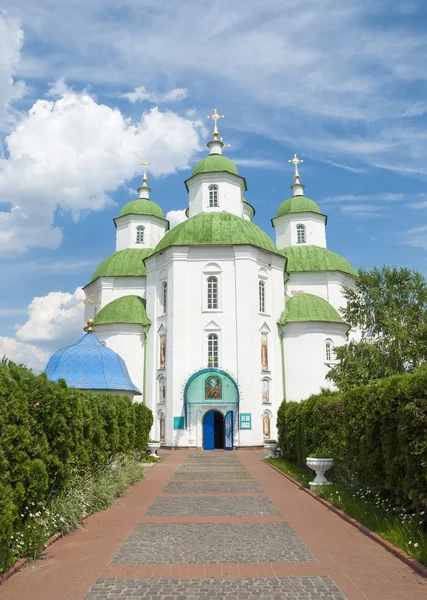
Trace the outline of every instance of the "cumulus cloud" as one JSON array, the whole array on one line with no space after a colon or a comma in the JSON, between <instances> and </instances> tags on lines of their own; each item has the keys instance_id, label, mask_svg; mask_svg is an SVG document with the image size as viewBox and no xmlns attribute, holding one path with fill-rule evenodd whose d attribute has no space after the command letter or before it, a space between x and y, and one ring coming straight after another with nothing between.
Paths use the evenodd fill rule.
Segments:
<instances>
[{"instance_id":1,"label":"cumulus cloud","mask_svg":"<svg viewBox=\"0 0 427 600\"><path fill-rule=\"evenodd\" d=\"M170 224L170 228L172 228L181 223L187 220L186 213L185 215L186 209L181 209L183 210L173 210L169 211L166 215L166 219L169 220Z\"/></svg>"},{"instance_id":2,"label":"cumulus cloud","mask_svg":"<svg viewBox=\"0 0 427 600\"><path fill-rule=\"evenodd\" d=\"M84 305L85 293L79 286L73 294L66 292L51 292L43 297L34 297L28 308L28 320L17 330L16 337L23 342L48 342L50 347L58 347L72 343L78 339L79 335L83 335L84 315Z\"/></svg>"},{"instance_id":3,"label":"cumulus cloud","mask_svg":"<svg viewBox=\"0 0 427 600\"><path fill-rule=\"evenodd\" d=\"M121 97L125 98L132 103L147 101L154 103L171 103L185 99L187 95L187 88L176 88L164 93L154 92L150 92L143 86L139 86L132 92L122 94Z\"/></svg>"},{"instance_id":4,"label":"cumulus cloud","mask_svg":"<svg viewBox=\"0 0 427 600\"><path fill-rule=\"evenodd\" d=\"M50 95L60 96L55 100L38 100L5 141L9 157L0 159L0 198L10 205L10 210L0 212L0 250L19 253L32 246L57 248L62 240L62 233L53 221L57 207L70 212L76 220L82 211L102 209L112 201L111 194L121 185L135 176L139 169L141 156L148 155L153 165L151 172L155 175L171 174L177 169L187 167L188 160L199 148L199 123L169 111L161 112L157 107L145 112L137 123L125 118L120 110L98 103L88 92L77 93L71 90L61 81L51 88Z\"/></svg>"},{"instance_id":5,"label":"cumulus cloud","mask_svg":"<svg viewBox=\"0 0 427 600\"><path fill-rule=\"evenodd\" d=\"M12 338L0 336L0 358L4 356L18 364L23 364L31 368L36 372L41 372L45 367L50 356L50 353L36 346L20 342Z\"/></svg>"},{"instance_id":6,"label":"cumulus cloud","mask_svg":"<svg viewBox=\"0 0 427 600\"><path fill-rule=\"evenodd\" d=\"M23 42L23 31L20 23L18 19L8 18L5 14L0 11L0 128L1 130L8 115L8 110L13 101L22 97L25 92L25 84L21 81L16 81L14 78L19 62L21 49Z\"/></svg>"}]
</instances>

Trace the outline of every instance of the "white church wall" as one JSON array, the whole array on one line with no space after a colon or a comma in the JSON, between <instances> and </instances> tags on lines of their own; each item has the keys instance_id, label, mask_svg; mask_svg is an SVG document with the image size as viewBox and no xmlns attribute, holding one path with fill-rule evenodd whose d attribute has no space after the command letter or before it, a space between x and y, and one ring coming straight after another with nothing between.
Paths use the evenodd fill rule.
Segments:
<instances>
[{"instance_id":1,"label":"white church wall","mask_svg":"<svg viewBox=\"0 0 427 600\"><path fill-rule=\"evenodd\" d=\"M285 285L287 295L292 296L294 292L302 291L306 293L314 294L326 300L339 312L339 309L346 306L346 301L343 295L343 286L347 287L354 288L355 284L354 278L342 272L336 271L320 271L318 272L301 272L291 273Z\"/></svg>"},{"instance_id":2,"label":"white church wall","mask_svg":"<svg viewBox=\"0 0 427 600\"><path fill-rule=\"evenodd\" d=\"M144 353L144 336L142 326L138 325L126 324L117 324L95 325L95 333L100 341L105 343L106 346L115 352L125 361L129 375L134 385L143 393ZM133 399L138 402L142 401L142 396L136 394Z\"/></svg>"},{"instance_id":3,"label":"white church wall","mask_svg":"<svg viewBox=\"0 0 427 600\"><path fill-rule=\"evenodd\" d=\"M128 248L154 248L161 239L165 235L167 223L163 220L154 216L148 215L128 215L116 218L116 252ZM137 241L137 229L138 225L144 227L142 243Z\"/></svg>"},{"instance_id":4,"label":"white church wall","mask_svg":"<svg viewBox=\"0 0 427 600\"><path fill-rule=\"evenodd\" d=\"M331 340L333 346L339 346L345 343L347 326L329 323L290 323L285 326L284 348L285 362L286 396L287 401L301 401L316 393L320 392L321 387L333 389L331 382L325 379L330 367L328 365L326 358L325 346L326 340Z\"/></svg>"},{"instance_id":5,"label":"white church wall","mask_svg":"<svg viewBox=\"0 0 427 600\"><path fill-rule=\"evenodd\" d=\"M304 225L305 229L305 244L314 245L326 248L326 237L325 216L319 214L302 212L303 213L293 213L274 218L274 224L276 235L276 246L281 249L298 244L297 235L297 225Z\"/></svg>"},{"instance_id":6,"label":"white church wall","mask_svg":"<svg viewBox=\"0 0 427 600\"><path fill-rule=\"evenodd\" d=\"M84 287L86 296L85 307L85 322L90 318L95 318L96 314L106 305L116 299L129 295L136 295L145 298L146 292L146 277L101 277Z\"/></svg>"},{"instance_id":7,"label":"white church wall","mask_svg":"<svg viewBox=\"0 0 427 600\"><path fill-rule=\"evenodd\" d=\"M243 210L241 197L242 193L242 182L241 178L224 172L200 174L187 181L189 193L189 218L201 212L221 212L225 211L243 217ZM209 207L209 186L213 184L218 185L218 207Z\"/></svg>"},{"instance_id":8,"label":"white church wall","mask_svg":"<svg viewBox=\"0 0 427 600\"><path fill-rule=\"evenodd\" d=\"M219 336L219 368L225 370L237 381L241 395L239 411L252 414L252 430L238 430L237 410L235 416L236 443L242 446L259 445L263 444L262 425L262 378L267 375L271 378L270 388L271 402L267 407L275 414L283 396L282 389L280 343L276 323L284 307L283 269L284 259L247 246L239 246L234 249L225 247L207 248L197 247L169 249L160 255L156 255L147 261L147 302L152 323L149 338L147 397L155 398L159 370L155 358L159 353L159 329L167 335L166 366L163 372L167 381L166 402L166 445L201 446L203 441L202 416L207 407L190 407L187 430L173 429L173 418L184 415L184 386L193 373L208 366L207 337L212 331ZM213 273L219 278L219 309L208 309L206 305L206 278ZM159 312L161 287L158 283L166 277L169 289L174 291L169 297L167 314L163 317ZM258 287L260 269L267 276L266 313L259 314L259 295ZM269 372L261 370L261 335L264 331L268 337ZM273 432L275 425L275 415L271 426Z\"/></svg>"}]
</instances>

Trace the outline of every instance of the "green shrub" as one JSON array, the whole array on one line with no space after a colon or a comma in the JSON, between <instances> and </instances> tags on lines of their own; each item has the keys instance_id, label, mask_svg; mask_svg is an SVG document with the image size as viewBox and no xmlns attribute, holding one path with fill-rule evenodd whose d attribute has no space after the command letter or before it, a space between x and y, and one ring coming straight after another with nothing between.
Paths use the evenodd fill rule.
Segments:
<instances>
[{"instance_id":1,"label":"green shrub","mask_svg":"<svg viewBox=\"0 0 427 600\"><path fill-rule=\"evenodd\" d=\"M152 412L144 404L133 404L128 397L98 392L92 392L69 388L63 380L57 383L49 381L45 375L35 375L26 367L4 360L0 364L0 572L10 565L11 556L6 543L14 532L28 530L26 522L29 506L46 506L50 498L68 490L79 473L84 473L90 476L117 454L130 455L135 451L144 451L153 421Z\"/></svg>"},{"instance_id":2,"label":"green shrub","mask_svg":"<svg viewBox=\"0 0 427 600\"><path fill-rule=\"evenodd\" d=\"M325 391L302 402L283 402L278 412L278 422L279 444L283 458L304 466L306 457L320 448L328 448L335 461L335 474L338 481L358 483L376 490L398 502L419 510L427 507L427 367L422 367L413 372L384 379L369 385L357 387L345 392L333 392Z\"/></svg>"}]
</instances>

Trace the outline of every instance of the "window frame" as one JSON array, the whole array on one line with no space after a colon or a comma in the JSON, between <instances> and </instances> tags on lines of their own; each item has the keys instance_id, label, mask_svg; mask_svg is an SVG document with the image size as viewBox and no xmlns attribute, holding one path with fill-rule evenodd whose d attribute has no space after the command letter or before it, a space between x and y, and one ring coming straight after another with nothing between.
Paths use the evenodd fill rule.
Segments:
<instances>
[{"instance_id":1,"label":"window frame","mask_svg":"<svg viewBox=\"0 0 427 600\"><path fill-rule=\"evenodd\" d=\"M136 244L144 244L145 242L145 227L142 225L138 225L136 228ZM141 238L142 236L142 240Z\"/></svg>"},{"instance_id":2,"label":"window frame","mask_svg":"<svg viewBox=\"0 0 427 600\"><path fill-rule=\"evenodd\" d=\"M306 243L306 229L305 225L300 223L301 224L297 224L296 229L297 235L297 239L296 243L298 244L302 244ZM299 238L301 237L302 239Z\"/></svg>"},{"instance_id":3,"label":"window frame","mask_svg":"<svg viewBox=\"0 0 427 600\"><path fill-rule=\"evenodd\" d=\"M266 314L266 282L265 280L260 278L258 281L258 305L259 313L264 314Z\"/></svg>"},{"instance_id":4,"label":"window frame","mask_svg":"<svg viewBox=\"0 0 427 600\"><path fill-rule=\"evenodd\" d=\"M168 286L167 281L163 281L161 285L161 305L162 313L163 315L167 314L167 292Z\"/></svg>"},{"instance_id":5,"label":"window frame","mask_svg":"<svg viewBox=\"0 0 427 600\"><path fill-rule=\"evenodd\" d=\"M211 332L207 334L207 360L208 368L219 368L219 334L215 332ZM216 344L216 349L214 348L214 344ZM212 347L210 346L212 342Z\"/></svg>"},{"instance_id":6,"label":"window frame","mask_svg":"<svg viewBox=\"0 0 427 600\"><path fill-rule=\"evenodd\" d=\"M206 306L208 311L219 311L219 279L218 275L211 274L206 277Z\"/></svg>"},{"instance_id":7,"label":"window frame","mask_svg":"<svg viewBox=\"0 0 427 600\"><path fill-rule=\"evenodd\" d=\"M324 362L327 363L331 363L335 362L334 355L333 345L333 341L329 338L325 340L324 345Z\"/></svg>"},{"instance_id":8,"label":"window frame","mask_svg":"<svg viewBox=\"0 0 427 600\"><path fill-rule=\"evenodd\" d=\"M208 207L211 208L218 208L219 206L219 188L217 184L212 184L208 186L208 193L209 191L208 200Z\"/></svg>"}]
</instances>

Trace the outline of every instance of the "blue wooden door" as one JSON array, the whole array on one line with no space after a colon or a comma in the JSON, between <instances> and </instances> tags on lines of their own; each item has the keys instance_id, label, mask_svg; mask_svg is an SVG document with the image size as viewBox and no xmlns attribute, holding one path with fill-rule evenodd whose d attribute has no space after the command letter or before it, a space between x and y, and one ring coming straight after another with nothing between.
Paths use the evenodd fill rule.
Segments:
<instances>
[{"instance_id":1,"label":"blue wooden door","mask_svg":"<svg viewBox=\"0 0 427 600\"><path fill-rule=\"evenodd\" d=\"M203 424L203 450L214 450L214 411L209 411L204 415Z\"/></svg>"},{"instance_id":2,"label":"blue wooden door","mask_svg":"<svg viewBox=\"0 0 427 600\"><path fill-rule=\"evenodd\" d=\"M233 439L233 412L229 411L226 415L224 421L224 450L233 450L234 445L233 444L234 440Z\"/></svg>"}]
</instances>

